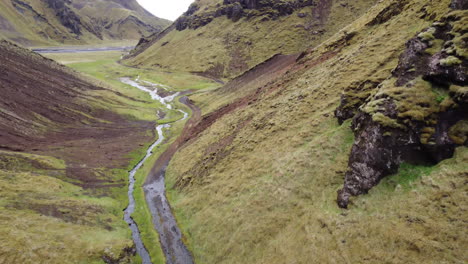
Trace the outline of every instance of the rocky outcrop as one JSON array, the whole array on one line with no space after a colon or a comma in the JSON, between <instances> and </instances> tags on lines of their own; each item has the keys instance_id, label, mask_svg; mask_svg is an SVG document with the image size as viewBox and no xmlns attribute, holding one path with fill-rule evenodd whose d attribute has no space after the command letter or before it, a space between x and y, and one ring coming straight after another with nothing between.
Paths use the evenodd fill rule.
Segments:
<instances>
[{"instance_id":1,"label":"rocky outcrop","mask_svg":"<svg viewBox=\"0 0 468 264\"><path fill-rule=\"evenodd\" d=\"M468 9L468 1L464 0L453 0L450 7L454 9L460 9L465 10L463 9Z\"/></svg>"},{"instance_id":2,"label":"rocky outcrop","mask_svg":"<svg viewBox=\"0 0 468 264\"><path fill-rule=\"evenodd\" d=\"M322 0L318 1L308 0L278 1L270 0L224 0L223 5L218 5L215 10L205 11L197 13L199 6L195 1L189 8L176 22L176 29L180 31L187 29L187 28L194 29L204 26L208 24L218 17L225 16L233 21L237 21L242 18L250 18L260 16L265 16L265 19L276 19L282 16L290 15L295 11L307 6L312 6L322 4L321 2L330 2L330 0Z\"/></svg>"},{"instance_id":3,"label":"rocky outcrop","mask_svg":"<svg viewBox=\"0 0 468 264\"><path fill-rule=\"evenodd\" d=\"M61 23L73 33L77 35L81 35L81 21L78 15L71 10L66 4L71 4L71 0L44 0L49 8L52 8L55 12L57 17Z\"/></svg>"},{"instance_id":4,"label":"rocky outcrop","mask_svg":"<svg viewBox=\"0 0 468 264\"><path fill-rule=\"evenodd\" d=\"M401 56L398 64L391 77L377 85L376 91L360 106L353 120L352 127L355 134L355 142L352 149L345 178L344 186L338 193L337 203L340 207L347 208L351 196L365 194L383 178L397 172L401 163L406 162L413 164L435 164L452 156L456 147L462 145L468 146L468 93L467 26L468 10L451 12L407 42L406 49ZM342 104L335 113L341 122L353 115L353 111L342 106L350 102L342 99ZM467 1L455 1L451 2L453 8L466 8Z\"/></svg>"}]
</instances>

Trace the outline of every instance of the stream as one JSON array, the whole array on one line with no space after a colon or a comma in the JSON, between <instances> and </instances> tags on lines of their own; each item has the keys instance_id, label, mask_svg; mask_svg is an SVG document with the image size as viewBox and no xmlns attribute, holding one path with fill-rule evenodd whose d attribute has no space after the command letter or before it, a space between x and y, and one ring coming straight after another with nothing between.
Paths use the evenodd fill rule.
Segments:
<instances>
[{"instance_id":1,"label":"stream","mask_svg":"<svg viewBox=\"0 0 468 264\"><path fill-rule=\"evenodd\" d=\"M193 264L192 255L186 247L182 240L182 235L171 209L170 205L166 197L165 180L165 170L167 164L158 176L156 180L145 184L144 187L146 200L151 212L153 224L159 235L161 247L166 257L166 264ZM124 219L128 224L132 232L132 237L136 247L137 252L143 260L143 264L152 264L150 256L141 239L140 232L135 222L131 217L132 214L135 210L135 200L133 195L135 188L135 174L152 154L154 149L163 142L164 138L163 129L170 128L169 124L159 125L156 128L158 136L158 140L151 145L148 149L145 156L135 167L129 174L129 188L128 192L129 204L124 213ZM180 93L176 93L166 97L162 97L157 93L159 89L166 89L166 86L155 84L145 81L146 86L139 83L139 77L135 80L126 77L120 79L120 81L150 94L151 98L160 102L169 110L173 109L172 102ZM183 114L183 118L176 121L182 121L188 119L188 113L179 109L176 110ZM180 101L185 104L185 99Z\"/></svg>"}]
</instances>

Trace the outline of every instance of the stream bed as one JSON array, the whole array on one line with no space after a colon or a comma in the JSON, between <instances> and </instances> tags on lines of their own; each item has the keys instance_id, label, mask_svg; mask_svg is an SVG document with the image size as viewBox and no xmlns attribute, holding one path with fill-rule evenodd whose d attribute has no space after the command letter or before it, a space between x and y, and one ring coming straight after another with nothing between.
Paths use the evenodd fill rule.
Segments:
<instances>
[{"instance_id":1,"label":"stream bed","mask_svg":"<svg viewBox=\"0 0 468 264\"><path fill-rule=\"evenodd\" d=\"M157 175L156 180L144 185L146 201L151 212L153 224L159 235L161 247L166 257L166 264L190 264L194 263L191 254L185 245L182 240L182 235L171 209L170 205L166 197L165 180L165 168ZM158 138L148 149L145 156L135 167L129 174L129 187L128 194L129 204L124 213L124 219L128 224L132 232L132 237L136 247L137 252L142 259L144 264L152 264L150 256L141 239L140 232L137 225L131 216L135 209L135 200L133 195L135 188L135 175L145 162L152 154L154 149L164 141L164 136L163 129L170 128L169 124L156 126ZM158 88L166 89L162 86L145 81L143 86L138 77L135 81L126 77L120 79L120 81L150 94L151 98L162 103L167 110L173 109L172 101L180 94L176 93L165 97L158 95ZM178 109L184 116L175 122L182 121L188 118L188 113Z\"/></svg>"}]
</instances>

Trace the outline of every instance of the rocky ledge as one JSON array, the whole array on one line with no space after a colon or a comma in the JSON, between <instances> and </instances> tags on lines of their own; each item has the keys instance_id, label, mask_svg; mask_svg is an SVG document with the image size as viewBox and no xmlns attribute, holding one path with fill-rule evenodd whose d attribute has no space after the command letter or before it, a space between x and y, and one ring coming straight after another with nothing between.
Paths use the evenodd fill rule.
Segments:
<instances>
[{"instance_id":1,"label":"rocky ledge","mask_svg":"<svg viewBox=\"0 0 468 264\"><path fill-rule=\"evenodd\" d=\"M453 156L456 146L468 146L468 64L467 57L468 21L467 0L453 0L451 6L454 10L407 42L406 49L400 57L399 64L387 80L371 85L373 94L353 110L342 106L349 103L342 99L342 105L336 110L336 115L340 122L353 116L352 128L355 134L355 140L351 153L345 178L344 187L338 191L337 203L340 207L347 208L351 197L367 193L373 187L384 177L396 173L403 162L414 164L434 164Z\"/></svg>"},{"instance_id":2,"label":"rocky ledge","mask_svg":"<svg viewBox=\"0 0 468 264\"><path fill-rule=\"evenodd\" d=\"M317 5L321 2L327 2L331 0L322 0L318 1L310 0L283 0L279 1L275 0L224 0L222 4L218 4L214 10L200 12L196 13L200 8L197 2L193 3L185 13L175 22L177 30L181 31L187 29L187 28L194 29L207 25L217 17L226 16L233 21L237 21L242 18L250 18L262 16L267 20L272 19L276 19L282 16L290 15L295 11L305 7Z\"/></svg>"}]
</instances>

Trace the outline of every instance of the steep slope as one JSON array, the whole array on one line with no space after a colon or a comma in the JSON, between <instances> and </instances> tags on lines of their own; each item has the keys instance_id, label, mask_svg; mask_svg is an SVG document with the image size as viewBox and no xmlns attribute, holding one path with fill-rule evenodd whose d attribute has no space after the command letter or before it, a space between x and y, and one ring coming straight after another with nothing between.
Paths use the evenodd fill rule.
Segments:
<instances>
[{"instance_id":1,"label":"steep slope","mask_svg":"<svg viewBox=\"0 0 468 264\"><path fill-rule=\"evenodd\" d=\"M0 36L7 39L26 45L76 44L93 43L111 40L136 40L140 38L160 31L169 25L169 21L155 17L142 8L136 1L102 0L97 1L85 0L0 0Z\"/></svg>"},{"instance_id":2,"label":"steep slope","mask_svg":"<svg viewBox=\"0 0 468 264\"><path fill-rule=\"evenodd\" d=\"M170 199L196 261L200 263L464 263L468 257L465 248L467 242L467 193L468 157L466 123L468 119L466 108L466 26L467 10L453 10L465 6L467 1L384 0L379 2L364 15L317 47L297 56L272 58L214 92L191 97L203 109L204 117L187 135L185 146L176 153L166 173L169 187L173 188ZM338 203L349 210L338 208L336 196L341 188ZM369 193L355 198L349 196Z\"/></svg>"},{"instance_id":3,"label":"steep slope","mask_svg":"<svg viewBox=\"0 0 468 264\"><path fill-rule=\"evenodd\" d=\"M317 45L331 36L365 12L375 2L374 0L344 1L321 0L247 1L198 0L191 5L188 11L163 32L141 40L135 51L127 61L131 65L145 68L152 67L176 71L196 72L216 78L231 78L240 74L259 63L278 53L289 54L299 52L306 48Z\"/></svg>"},{"instance_id":4,"label":"steep slope","mask_svg":"<svg viewBox=\"0 0 468 264\"><path fill-rule=\"evenodd\" d=\"M156 115L154 105L141 98L125 95L93 84L66 67L5 41L0 41L0 89L2 93L0 100L0 197L0 263L94 263L105 259L113 263L129 261L133 257L134 251L129 229L123 220L123 210L127 205L128 172L139 157L147 144L155 137L153 122L137 119L134 113Z\"/></svg>"}]
</instances>

